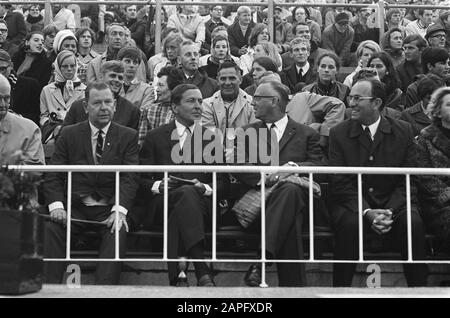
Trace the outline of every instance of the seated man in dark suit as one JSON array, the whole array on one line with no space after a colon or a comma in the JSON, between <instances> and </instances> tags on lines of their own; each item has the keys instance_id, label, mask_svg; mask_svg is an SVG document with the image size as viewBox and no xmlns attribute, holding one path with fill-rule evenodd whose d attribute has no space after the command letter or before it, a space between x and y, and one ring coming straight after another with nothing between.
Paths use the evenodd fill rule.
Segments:
<instances>
[{"instance_id":1,"label":"seated man in dark suit","mask_svg":"<svg viewBox=\"0 0 450 318\"><path fill-rule=\"evenodd\" d=\"M312 166L321 164L322 152L319 142L320 136L314 129L296 122L286 115L286 106L288 102L288 90L285 85L275 82L267 82L259 85L255 92L252 103L255 111L255 116L259 121L244 127L244 133L250 133L254 130L258 140L249 140L246 144L246 164L267 165L262 159L265 154L260 146L271 133L271 144L278 145L278 147L271 146L271 150L279 149L278 153L269 154L279 162L270 162L269 165L290 166ZM287 181L289 173L274 173L266 177L266 187L268 188L279 182L278 187L274 190L266 201L266 258L271 259L303 259L302 225L304 220L308 218L308 189L301 187L297 184ZM279 286L306 286L304 266L299 263L278 263L278 270ZM242 194L253 188L260 188L260 174L246 174L240 173L234 175L243 185ZM245 282L248 286L258 286L261 282L261 267L257 265L252 265L246 275ZM249 160L256 151L256 163ZM240 149L238 145L237 151L239 156Z\"/></svg>"},{"instance_id":2,"label":"seated man in dark suit","mask_svg":"<svg viewBox=\"0 0 450 318\"><path fill-rule=\"evenodd\" d=\"M300 91L305 86L313 83L317 81L317 73L314 69L314 66L309 64L308 60L310 53L310 42L302 38L296 38L291 41L290 45L291 49L291 54L294 61L293 65L283 70L280 75L283 84L289 87L290 91L294 94Z\"/></svg>"},{"instance_id":3,"label":"seated man in dark suit","mask_svg":"<svg viewBox=\"0 0 450 318\"><path fill-rule=\"evenodd\" d=\"M107 84L100 82L92 82L86 89L88 120L74 125L64 127L55 146L55 151L51 160L51 164L56 165L135 165L139 164L138 155L138 135L136 131L112 122L115 106L113 94ZM126 245L126 232L128 228L126 217L134 199L137 184L132 174L126 173L121 173L120 182L119 205L115 205L115 173L82 172L73 174L71 214L72 218L100 222L104 224L96 225L92 228L101 234L100 258L115 258L115 229L119 229L119 256L123 258ZM44 189L45 198L49 208L51 221L46 224L45 251L45 256L49 258L65 258L66 223L67 219L66 188L66 173L48 173L45 178ZM97 268L96 277L96 284L119 284L121 269L121 264L117 262L100 262ZM64 267L61 262L47 262L47 283L61 283ZM89 228L85 224L72 222L71 226L72 234L77 235Z\"/></svg>"},{"instance_id":4,"label":"seated man in dark suit","mask_svg":"<svg viewBox=\"0 0 450 318\"><path fill-rule=\"evenodd\" d=\"M100 69L100 80L109 86L114 96L116 105L116 110L112 120L121 125L137 130L138 128L140 117L140 110L132 103L119 95L119 94L124 82L124 68L121 62L114 60L112 61L108 61L103 63ZM73 103L65 117L63 125L70 125L84 121L88 119L87 108L87 98L80 100Z\"/></svg>"},{"instance_id":5,"label":"seated man in dark suit","mask_svg":"<svg viewBox=\"0 0 450 318\"><path fill-rule=\"evenodd\" d=\"M202 96L200 90L194 84L180 84L172 91L171 100L172 109L176 119L170 123L151 130L147 135L142 145L140 153L140 164L148 165L205 164L202 154L205 145L202 137L206 129L198 123L201 119L202 109ZM211 225L212 201L212 175L199 172L194 173L170 173L170 176L184 179L189 181L182 181L172 178L168 179L169 205L168 232L168 258L174 258L185 255L193 259L204 259L205 230ZM164 182L162 173L149 173L142 176L141 188L147 197L152 195L150 205L144 223L144 227L151 227L163 225ZM205 262L195 262L194 267L199 286L214 286L210 270ZM169 262L169 280L171 285L177 285L177 272L176 263ZM200 161L196 160L199 153ZM203 142L195 142L199 139Z\"/></svg>"},{"instance_id":6,"label":"seated man in dark suit","mask_svg":"<svg viewBox=\"0 0 450 318\"><path fill-rule=\"evenodd\" d=\"M351 118L330 129L329 160L331 166L368 167L416 167L416 146L410 125L402 121L379 115L387 98L384 86L379 80L359 80L353 87L348 99L352 111ZM332 208L330 212L335 231L335 260L358 260L358 228L360 213L364 214L364 233L368 232L370 227L373 232L388 239L399 247L402 257L407 258L407 242L406 191L405 175L362 175L362 211L358 209L358 187L356 175L331 175ZM411 181L412 256L414 260L423 260L425 256L425 239L424 226L419 212L415 196L415 185ZM427 270L425 264L405 264L404 269L408 286L425 286L427 281ZM335 263L334 268L334 286L350 286L357 263Z\"/></svg>"}]
</instances>

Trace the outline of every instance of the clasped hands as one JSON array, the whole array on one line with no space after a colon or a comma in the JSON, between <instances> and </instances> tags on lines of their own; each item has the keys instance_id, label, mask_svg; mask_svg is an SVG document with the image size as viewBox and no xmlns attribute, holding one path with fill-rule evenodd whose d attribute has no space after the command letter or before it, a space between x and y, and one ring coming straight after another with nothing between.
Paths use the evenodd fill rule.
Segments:
<instances>
[{"instance_id":1,"label":"clasped hands","mask_svg":"<svg viewBox=\"0 0 450 318\"><path fill-rule=\"evenodd\" d=\"M275 185L278 181L282 180L295 173L287 172L274 172L266 177L266 182L264 183L268 186L272 186ZM292 166L288 163L287 163L282 166Z\"/></svg>"},{"instance_id":2,"label":"clasped hands","mask_svg":"<svg viewBox=\"0 0 450 318\"><path fill-rule=\"evenodd\" d=\"M366 212L365 217L370 221L371 225L371 229L376 233L380 235L388 233L391 230L393 222L392 215L392 211L388 209L371 209Z\"/></svg>"},{"instance_id":3,"label":"clasped hands","mask_svg":"<svg viewBox=\"0 0 450 318\"><path fill-rule=\"evenodd\" d=\"M111 233L114 233L117 224L119 232L124 225L127 233L129 231L129 227L127 223L126 216L124 213L112 211L109 217L105 220L99 223L105 224L108 228L111 227ZM51 220L55 222L60 223L66 227L67 221L67 212L63 209L55 209L50 212L50 216ZM118 215L117 223L116 221L116 215Z\"/></svg>"},{"instance_id":4,"label":"clasped hands","mask_svg":"<svg viewBox=\"0 0 450 318\"><path fill-rule=\"evenodd\" d=\"M174 190L181 186L186 185L193 185L202 195L206 192L206 188L204 184L197 179L187 180L185 180L189 182L182 181L179 179L171 177L169 177L167 183L168 191ZM164 180L162 180L159 186L159 192L162 193L164 192Z\"/></svg>"}]
</instances>

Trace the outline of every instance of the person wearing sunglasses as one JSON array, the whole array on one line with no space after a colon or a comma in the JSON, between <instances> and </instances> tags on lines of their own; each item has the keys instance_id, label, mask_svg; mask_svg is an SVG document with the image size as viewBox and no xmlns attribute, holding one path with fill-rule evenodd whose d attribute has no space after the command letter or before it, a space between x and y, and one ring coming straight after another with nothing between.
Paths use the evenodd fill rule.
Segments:
<instances>
[{"instance_id":1,"label":"person wearing sunglasses","mask_svg":"<svg viewBox=\"0 0 450 318\"><path fill-rule=\"evenodd\" d=\"M340 58L343 63L343 66L348 66L350 63L350 49L354 40L355 31L349 24L349 16L346 12L341 12L336 15L335 19L335 23L325 28L325 29L322 35L322 48L335 52Z\"/></svg>"}]
</instances>

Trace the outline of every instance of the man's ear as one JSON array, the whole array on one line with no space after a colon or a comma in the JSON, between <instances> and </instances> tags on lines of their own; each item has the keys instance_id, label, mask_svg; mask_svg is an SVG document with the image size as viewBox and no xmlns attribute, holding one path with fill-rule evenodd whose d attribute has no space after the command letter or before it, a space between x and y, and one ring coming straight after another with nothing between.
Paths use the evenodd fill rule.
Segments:
<instances>
[{"instance_id":1,"label":"man's ear","mask_svg":"<svg viewBox=\"0 0 450 318\"><path fill-rule=\"evenodd\" d=\"M375 105L379 112L381 113L381 109L380 109L382 104L382 100L379 98L377 98L374 100L375 104Z\"/></svg>"}]
</instances>

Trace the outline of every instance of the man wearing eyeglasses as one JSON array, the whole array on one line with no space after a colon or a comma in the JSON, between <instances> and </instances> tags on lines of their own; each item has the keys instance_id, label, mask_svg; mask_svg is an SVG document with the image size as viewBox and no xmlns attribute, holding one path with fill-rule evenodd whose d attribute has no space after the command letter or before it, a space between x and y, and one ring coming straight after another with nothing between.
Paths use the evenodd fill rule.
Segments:
<instances>
[{"instance_id":1,"label":"man wearing eyeglasses","mask_svg":"<svg viewBox=\"0 0 450 318\"><path fill-rule=\"evenodd\" d=\"M6 51L11 56L12 56L16 53L18 49L18 45L13 44L7 40L8 34L8 29L6 20L0 19L0 48Z\"/></svg>"},{"instance_id":2,"label":"man wearing eyeglasses","mask_svg":"<svg viewBox=\"0 0 450 318\"><path fill-rule=\"evenodd\" d=\"M0 4L0 19L6 21L8 31L7 40L16 45L19 45L25 37L27 32L24 18L21 14L17 12L12 12L10 4Z\"/></svg>"},{"instance_id":3,"label":"man wearing eyeglasses","mask_svg":"<svg viewBox=\"0 0 450 318\"><path fill-rule=\"evenodd\" d=\"M119 256L124 257L126 245L126 234L129 228L127 214L133 203L137 187L136 181L133 173L120 173L119 201L116 205L115 174L111 173L84 172L73 174L72 186L71 217L78 219L98 222L97 226L72 222L67 225L67 173L48 173L45 178L44 187L44 194L48 207L51 220L46 223L45 236L45 255L49 258L64 258L66 245L66 226L71 226L71 236L77 236L88 230L96 231L101 236L101 242L99 250L99 258L114 258L116 249L115 230L119 231ZM137 131L112 122L116 106L113 93L107 84L102 82L93 82L87 86L86 93L88 120L72 125L63 127L60 136L55 145L55 150L50 163L56 165L135 165L139 164L138 155L138 135ZM113 284L118 284L120 280L121 266L119 262L109 262L99 262L96 274L96 283L104 285ZM47 283L61 283L63 276L64 266L63 262L48 262L46 270Z\"/></svg>"},{"instance_id":4,"label":"man wearing eyeglasses","mask_svg":"<svg viewBox=\"0 0 450 318\"><path fill-rule=\"evenodd\" d=\"M385 104L386 96L384 84L377 80L363 79L354 84L348 98L348 103L352 110L350 118L330 129L329 160L331 166L348 167L416 167L416 145L410 124L379 115ZM334 260L357 260L359 251L359 217L363 217L363 233L375 232L381 238L388 239L392 242L392 246L400 250L403 260L408 256L407 233L407 211L405 175L362 175L362 209L358 204L358 188L357 175L331 175L331 192L330 215L334 226L336 243L334 255ZM418 208L415 195L416 187L412 178L411 183L411 199L412 259L417 260L425 260L425 236L424 227ZM404 270L408 286L427 286L427 269L425 264L404 264ZM337 287L350 287L357 263L335 263L333 284Z\"/></svg>"},{"instance_id":5,"label":"man wearing eyeglasses","mask_svg":"<svg viewBox=\"0 0 450 318\"><path fill-rule=\"evenodd\" d=\"M112 92L113 93L116 105L116 110L112 120L121 125L137 130L139 125L140 113L139 108L119 94L123 86L124 80L124 69L123 64L119 61L107 61L101 66L100 73L100 80L108 85ZM73 103L65 117L63 124L65 126L75 124L84 121L88 119L87 108L87 99L85 98Z\"/></svg>"},{"instance_id":6,"label":"man wearing eyeglasses","mask_svg":"<svg viewBox=\"0 0 450 318\"><path fill-rule=\"evenodd\" d=\"M427 30L425 38L428 42L431 47L436 47L445 48L446 42L446 31L444 27L442 25L438 24L434 24L430 26L429 26Z\"/></svg>"},{"instance_id":7,"label":"man wearing eyeglasses","mask_svg":"<svg viewBox=\"0 0 450 318\"><path fill-rule=\"evenodd\" d=\"M336 15L335 19L335 23L325 28L322 35L322 48L335 52L340 58L344 66L348 66L350 62L350 52L351 46L353 42L355 33L354 29L349 25L349 15L345 12L341 12Z\"/></svg>"}]
</instances>

